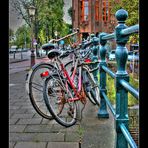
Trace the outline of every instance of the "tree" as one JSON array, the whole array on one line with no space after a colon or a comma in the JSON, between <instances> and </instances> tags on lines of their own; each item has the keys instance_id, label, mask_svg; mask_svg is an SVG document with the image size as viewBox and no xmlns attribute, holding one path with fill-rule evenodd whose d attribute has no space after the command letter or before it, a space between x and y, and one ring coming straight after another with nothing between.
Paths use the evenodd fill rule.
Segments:
<instances>
[{"instance_id":1,"label":"tree","mask_svg":"<svg viewBox=\"0 0 148 148\"><path fill-rule=\"evenodd\" d=\"M16 32L15 34L16 38L16 45L21 48L23 48L25 45L25 41L26 43L26 45L29 46L31 41L30 35L31 37L30 32L30 28L24 25L20 27L19 27Z\"/></svg>"},{"instance_id":2,"label":"tree","mask_svg":"<svg viewBox=\"0 0 148 148\"><path fill-rule=\"evenodd\" d=\"M15 35L14 31L10 28L9 29L9 48L13 45L15 44Z\"/></svg>"},{"instance_id":3,"label":"tree","mask_svg":"<svg viewBox=\"0 0 148 148\"><path fill-rule=\"evenodd\" d=\"M68 13L72 21L72 14L73 16L72 12L72 8L71 6L68 10Z\"/></svg>"},{"instance_id":4,"label":"tree","mask_svg":"<svg viewBox=\"0 0 148 148\"><path fill-rule=\"evenodd\" d=\"M54 35L54 31L57 30L59 33L62 29L63 19L63 8L64 4L63 0L27 0L11 0L13 1L12 4L13 8L19 13L29 26L31 26L30 18L29 17L28 8L30 5L34 5L36 7L36 11L34 23L35 28L34 31L36 39L37 39L39 35L38 33L45 32L44 34L47 36L49 36L49 33L51 33L53 39Z\"/></svg>"},{"instance_id":5,"label":"tree","mask_svg":"<svg viewBox=\"0 0 148 148\"><path fill-rule=\"evenodd\" d=\"M139 8L138 10L139 4L139 0L118 0L120 1L114 0L110 0L112 8L111 10L114 15L118 9L119 10L121 8L125 9L128 13L128 19L126 21L126 25L131 26L137 24L139 21Z\"/></svg>"},{"instance_id":6,"label":"tree","mask_svg":"<svg viewBox=\"0 0 148 148\"><path fill-rule=\"evenodd\" d=\"M119 1L115 0L110 0L112 8L111 10L114 15L118 9L119 10L121 8L125 9L128 13L128 17L126 21L126 25L129 26L131 26L139 23L139 8L138 10L139 4L139 0L117 0ZM133 34L135 35L131 35L129 41L131 43L137 43L139 39L139 38L138 34Z\"/></svg>"}]
</instances>

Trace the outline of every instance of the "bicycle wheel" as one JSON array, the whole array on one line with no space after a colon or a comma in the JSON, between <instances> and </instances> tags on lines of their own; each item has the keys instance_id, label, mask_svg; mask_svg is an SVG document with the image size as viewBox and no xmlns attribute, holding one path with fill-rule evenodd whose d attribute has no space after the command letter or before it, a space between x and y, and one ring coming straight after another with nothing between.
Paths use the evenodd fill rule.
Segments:
<instances>
[{"instance_id":1,"label":"bicycle wheel","mask_svg":"<svg viewBox=\"0 0 148 148\"><path fill-rule=\"evenodd\" d=\"M89 70L88 66L84 66L86 67L83 67L83 84L85 92L88 98L95 106L96 103L99 107L100 104L100 101L99 90L98 86L94 79L93 74L89 72Z\"/></svg>"},{"instance_id":2,"label":"bicycle wheel","mask_svg":"<svg viewBox=\"0 0 148 148\"><path fill-rule=\"evenodd\" d=\"M29 95L30 100L32 105L38 114L40 115L44 118L49 119L53 119L52 115L49 112L46 107L43 97L43 83L45 79L45 77L42 77L43 72L49 74L53 73L55 70L56 72L56 70L53 65L52 65L48 63L40 63L36 65L32 67L32 68L27 75L26 82L26 89Z\"/></svg>"},{"instance_id":3,"label":"bicycle wheel","mask_svg":"<svg viewBox=\"0 0 148 148\"><path fill-rule=\"evenodd\" d=\"M61 125L67 127L69 127L75 124L77 120L77 106L75 101L68 101L73 98L74 98L73 96L72 89L67 85L66 80L65 80L60 76L56 74L54 74L50 76L45 80L43 90L44 99L47 107L49 111L57 122Z\"/></svg>"}]
</instances>

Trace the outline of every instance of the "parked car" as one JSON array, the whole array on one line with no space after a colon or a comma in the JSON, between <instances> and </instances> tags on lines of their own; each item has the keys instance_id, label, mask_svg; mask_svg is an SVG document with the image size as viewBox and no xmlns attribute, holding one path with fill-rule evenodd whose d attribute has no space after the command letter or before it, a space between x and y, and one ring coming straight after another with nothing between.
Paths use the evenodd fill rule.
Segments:
<instances>
[{"instance_id":1,"label":"parked car","mask_svg":"<svg viewBox=\"0 0 148 148\"><path fill-rule=\"evenodd\" d=\"M24 51L21 49L23 48L18 48L17 51L18 52Z\"/></svg>"},{"instance_id":2,"label":"parked car","mask_svg":"<svg viewBox=\"0 0 148 148\"><path fill-rule=\"evenodd\" d=\"M17 46L11 46L10 50L9 48L9 53L13 53L17 51Z\"/></svg>"},{"instance_id":3,"label":"parked car","mask_svg":"<svg viewBox=\"0 0 148 148\"><path fill-rule=\"evenodd\" d=\"M111 50L111 52L109 54L109 60L112 61L110 60L115 60L115 50Z\"/></svg>"},{"instance_id":4,"label":"parked car","mask_svg":"<svg viewBox=\"0 0 148 148\"><path fill-rule=\"evenodd\" d=\"M21 51L26 52L30 50L31 49L27 48L23 48L23 50Z\"/></svg>"},{"instance_id":5,"label":"parked car","mask_svg":"<svg viewBox=\"0 0 148 148\"><path fill-rule=\"evenodd\" d=\"M139 52L135 51L137 52L131 51L129 51L128 54L128 61L134 61L132 60L136 61L139 61Z\"/></svg>"},{"instance_id":6,"label":"parked car","mask_svg":"<svg viewBox=\"0 0 148 148\"><path fill-rule=\"evenodd\" d=\"M16 50L15 48L10 48L9 51L9 53L13 53L17 51Z\"/></svg>"}]
</instances>

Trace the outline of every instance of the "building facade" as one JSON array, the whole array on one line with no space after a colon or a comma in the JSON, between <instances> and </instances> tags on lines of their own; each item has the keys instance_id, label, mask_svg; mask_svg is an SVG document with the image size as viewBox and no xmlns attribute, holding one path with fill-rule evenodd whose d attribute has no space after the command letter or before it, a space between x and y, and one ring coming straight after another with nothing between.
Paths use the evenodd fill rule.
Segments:
<instances>
[{"instance_id":1,"label":"building facade","mask_svg":"<svg viewBox=\"0 0 148 148\"><path fill-rule=\"evenodd\" d=\"M81 38L87 38L87 37L90 33L94 33L97 34L101 32L108 32L108 33L112 32L115 25L114 26L115 22L114 15L111 14L111 5L109 1L110 0L72 0L72 12L73 10L72 24L73 28L80 28Z\"/></svg>"}]
</instances>

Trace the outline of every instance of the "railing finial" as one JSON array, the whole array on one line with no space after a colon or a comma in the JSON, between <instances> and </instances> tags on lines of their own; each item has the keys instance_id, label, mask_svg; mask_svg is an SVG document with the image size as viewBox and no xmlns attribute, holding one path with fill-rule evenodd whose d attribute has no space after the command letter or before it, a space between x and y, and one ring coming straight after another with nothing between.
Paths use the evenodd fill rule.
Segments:
<instances>
[{"instance_id":1,"label":"railing finial","mask_svg":"<svg viewBox=\"0 0 148 148\"><path fill-rule=\"evenodd\" d=\"M115 14L116 18L120 24L121 23L123 22L124 23L128 16L128 12L127 11L123 9L119 9Z\"/></svg>"}]
</instances>

